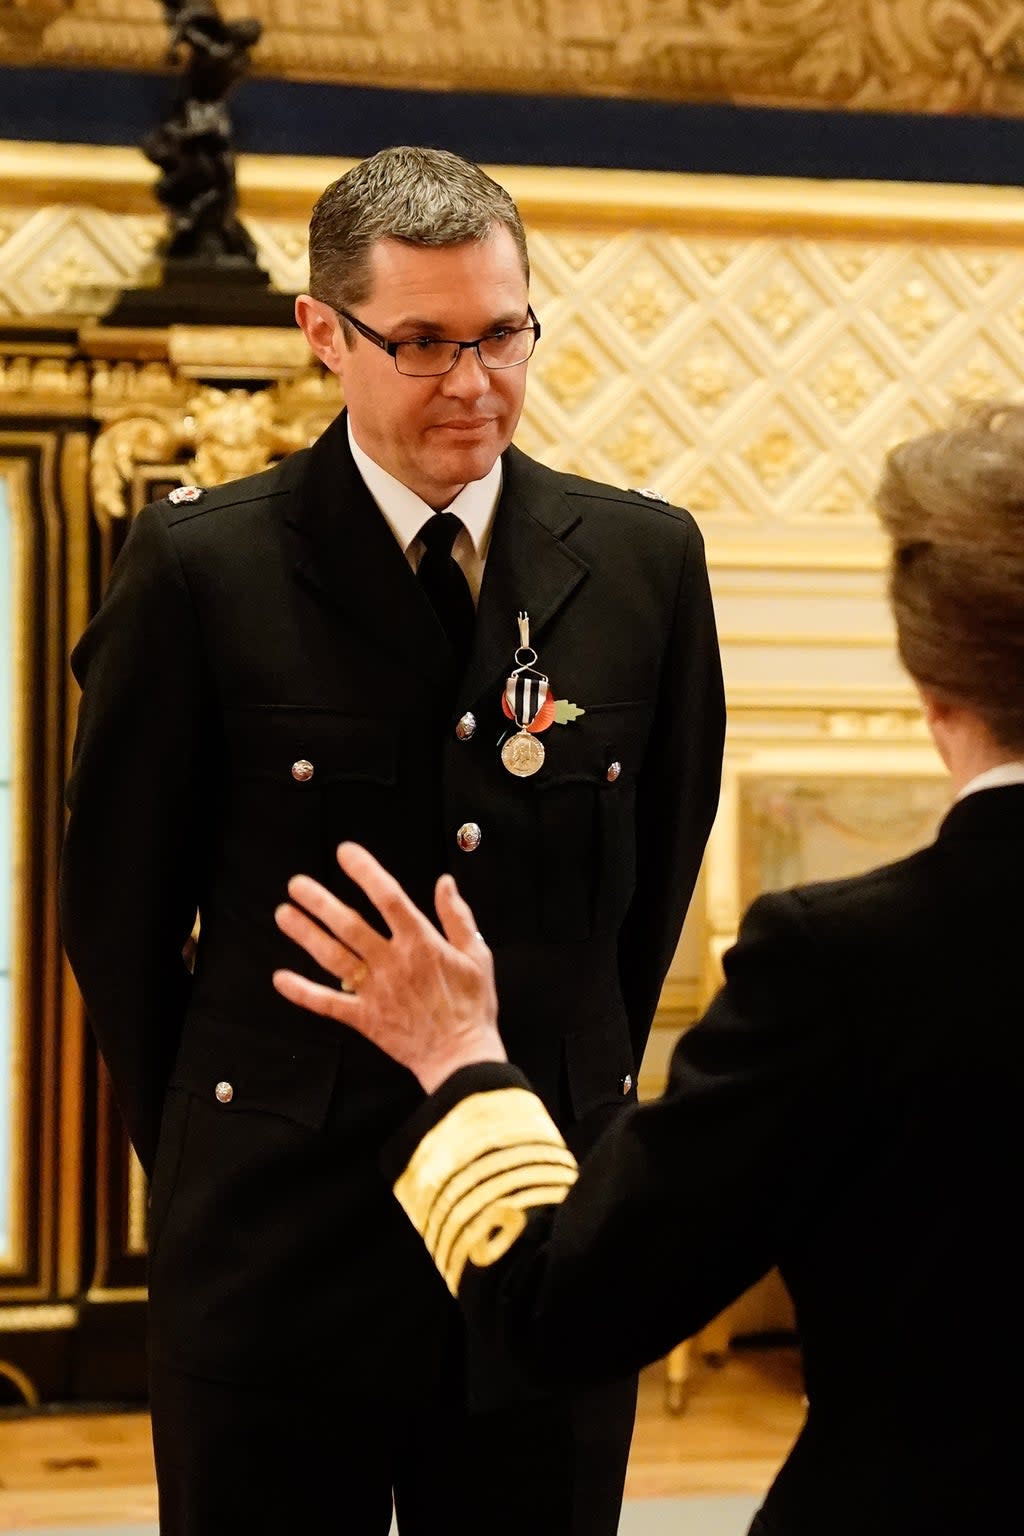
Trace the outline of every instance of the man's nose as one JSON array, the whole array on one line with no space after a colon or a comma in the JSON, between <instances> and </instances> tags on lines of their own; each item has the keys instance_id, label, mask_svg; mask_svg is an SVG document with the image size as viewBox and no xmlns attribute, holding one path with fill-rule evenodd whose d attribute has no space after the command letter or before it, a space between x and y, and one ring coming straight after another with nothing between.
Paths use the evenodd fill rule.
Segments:
<instances>
[{"instance_id":1,"label":"man's nose","mask_svg":"<svg viewBox=\"0 0 1024 1536\"><path fill-rule=\"evenodd\" d=\"M459 358L453 367L443 378L443 387L445 393L461 397L476 397L487 392L490 386L490 372L482 362L476 349L472 347L462 348Z\"/></svg>"}]
</instances>

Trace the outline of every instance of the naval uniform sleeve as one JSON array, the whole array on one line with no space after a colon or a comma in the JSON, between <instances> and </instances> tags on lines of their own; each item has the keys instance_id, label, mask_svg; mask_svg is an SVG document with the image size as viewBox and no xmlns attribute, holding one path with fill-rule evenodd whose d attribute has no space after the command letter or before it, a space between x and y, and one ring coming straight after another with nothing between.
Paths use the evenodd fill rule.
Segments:
<instances>
[{"instance_id":1,"label":"naval uniform sleeve","mask_svg":"<svg viewBox=\"0 0 1024 1536\"><path fill-rule=\"evenodd\" d=\"M754 905L727 963L727 983L704 1018L679 1041L663 1099L622 1112L575 1173L553 1126L514 1068L474 1068L452 1076L411 1121L395 1191L460 1303L468 1324L471 1382L478 1362L514 1361L517 1377L538 1390L574 1387L630 1374L695 1332L777 1263L821 1205L855 1137L844 1134L860 1094L851 1062L850 1030L834 1021L835 1003L819 985L823 971L796 901L772 896Z\"/></svg>"},{"instance_id":2,"label":"naval uniform sleeve","mask_svg":"<svg viewBox=\"0 0 1024 1536\"><path fill-rule=\"evenodd\" d=\"M565 1199L577 1176L577 1163L546 1109L518 1068L495 1063L457 1071L429 1098L390 1149L388 1160L393 1176L394 1193L425 1244L448 1289L458 1298L467 1263L486 1268L504 1255L523 1231L529 1211L549 1208Z\"/></svg>"},{"instance_id":3,"label":"naval uniform sleeve","mask_svg":"<svg viewBox=\"0 0 1024 1536\"><path fill-rule=\"evenodd\" d=\"M116 563L104 601L73 652L71 666L82 691L67 799L69 815L62 858L60 892L62 936L133 1144L147 1172L152 1169L165 1089L176 1052L191 980L183 955L197 911L197 849L202 839L199 781L205 688L198 625L163 510L152 505L141 512Z\"/></svg>"},{"instance_id":4,"label":"naval uniform sleeve","mask_svg":"<svg viewBox=\"0 0 1024 1536\"><path fill-rule=\"evenodd\" d=\"M716 626L701 534L687 515L687 538L658 688L656 708L645 759L636 786L636 887L620 936L619 971L636 1064L641 1061L664 980L676 948L718 805L725 729L725 698Z\"/></svg>"}]
</instances>

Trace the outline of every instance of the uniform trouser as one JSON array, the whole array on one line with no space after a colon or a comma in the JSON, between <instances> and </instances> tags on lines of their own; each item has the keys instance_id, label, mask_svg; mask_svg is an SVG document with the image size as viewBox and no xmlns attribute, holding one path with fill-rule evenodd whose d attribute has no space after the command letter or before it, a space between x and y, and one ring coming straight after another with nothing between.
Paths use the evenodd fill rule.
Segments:
<instances>
[{"instance_id":1,"label":"uniform trouser","mask_svg":"<svg viewBox=\"0 0 1024 1536\"><path fill-rule=\"evenodd\" d=\"M157 1366L151 1369L151 1401L160 1503L160 1536L375 1536L388 1536L394 1507L400 1536L616 1536L636 1400L635 1378L568 1398L535 1400L478 1415L468 1415L453 1396L408 1403L348 1395L343 1380L327 1391L217 1383Z\"/></svg>"}]
</instances>

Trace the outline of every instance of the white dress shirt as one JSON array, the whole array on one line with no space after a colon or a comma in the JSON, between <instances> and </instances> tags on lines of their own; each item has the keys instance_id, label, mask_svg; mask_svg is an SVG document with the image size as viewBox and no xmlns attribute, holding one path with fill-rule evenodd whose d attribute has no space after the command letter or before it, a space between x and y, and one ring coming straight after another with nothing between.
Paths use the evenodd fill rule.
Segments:
<instances>
[{"instance_id":1,"label":"white dress shirt","mask_svg":"<svg viewBox=\"0 0 1024 1536\"><path fill-rule=\"evenodd\" d=\"M478 600L496 510L502 487L502 468L500 457L486 476L465 486L445 510L457 516L463 525L454 542L452 554L465 575L475 604ZM349 444L356 465L372 497L387 522L413 570L417 570L424 546L419 536L420 528L436 513L428 504L369 457L355 440L350 418L347 423Z\"/></svg>"},{"instance_id":2,"label":"white dress shirt","mask_svg":"<svg viewBox=\"0 0 1024 1536\"><path fill-rule=\"evenodd\" d=\"M1024 759L1000 764L974 777L962 788L956 798L958 802L971 794L983 790L1017 784L1024 784Z\"/></svg>"}]
</instances>

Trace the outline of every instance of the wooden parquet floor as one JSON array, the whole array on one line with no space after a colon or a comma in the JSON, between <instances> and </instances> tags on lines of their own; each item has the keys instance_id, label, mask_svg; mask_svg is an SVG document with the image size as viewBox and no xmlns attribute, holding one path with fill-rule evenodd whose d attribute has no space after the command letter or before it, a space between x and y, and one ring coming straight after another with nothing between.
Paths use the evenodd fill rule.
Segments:
<instances>
[{"instance_id":1,"label":"wooden parquet floor","mask_svg":"<svg viewBox=\"0 0 1024 1536\"><path fill-rule=\"evenodd\" d=\"M796 1434L802 1419L802 1383L795 1349L733 1349L722 1366L698 1365L684 1412L675 1416L666 1412L664 1366L653 1366L642 1376L638 1418L627 1484L627 1498L662 1497L691 1493L760 1492L765 1488ZM156 1502L148 1422L145 1413L0 1417L0 1532L51 1526L156 1521Z\"/></svg>"},{"instance_id":2,"label":"wooden parquet floor","mask_svg":"<svg viewBox=\"0 0 1024 1536\"><path fill-rule=\"evenodd\" d=\"M796 1437L804 1418L803 1385L798 1354L794 1347L766 1349L734 1348L720 1367L697 1363L684 1411L677 1415L666 1412L664 1365L652 1366L641 1375L637 1420L626 1483L626 1498L765 1491Z\"/></svg>"}]
</instances>

